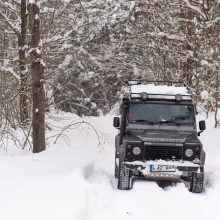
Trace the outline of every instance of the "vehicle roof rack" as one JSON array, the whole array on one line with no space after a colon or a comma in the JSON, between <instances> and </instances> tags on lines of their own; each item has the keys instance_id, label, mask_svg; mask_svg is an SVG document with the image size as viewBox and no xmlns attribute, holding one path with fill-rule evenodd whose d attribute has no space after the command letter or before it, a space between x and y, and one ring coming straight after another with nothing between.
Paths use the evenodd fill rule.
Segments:
<instances>
[{"instance_id":1,"label":"vehicle roof rack","mask_svg":"<svg viewBox=\"0 0 220 220\"><path fill-rule=\"evenodd\" d=\"M125 91L124 93L124 97L135 98L142 98L141 94L146 93L149 100L150 99L168 99L177 100L177 95L181 96L181 100L191 100L191 94L192 94L191 90L187 84L183 82L179 81L148 81L144 80L134 79L135 80L126 81L126 83L129 87L129 90ZM150 85L152 84L155 86L167 86L178 87L182 87L186 88L187 92L187 94L178 94L178 92L170 94L165 92L163 93L148 92L148 91L137 92L132 91L132 86L134 86L137 88L140 84L140 87L144 85Z\"/></svg>"},{"instance_id":2,"label":"vehicle roof rack","mask_svg":"<svg viewBox=\"0 0 220 220\"><path fill-rule=\"evenodd\" d=\"M141 80L135 79L133 80L126 80L126 84L130 86L135 85L145 85L149 84L160 85L175 86L179 86L181 87L183 86L187 88L187 89L191 89L189 87L185 82L181 81L164 81L160 80L162 81L152 80Z\"/></svg>"}]
</instances>

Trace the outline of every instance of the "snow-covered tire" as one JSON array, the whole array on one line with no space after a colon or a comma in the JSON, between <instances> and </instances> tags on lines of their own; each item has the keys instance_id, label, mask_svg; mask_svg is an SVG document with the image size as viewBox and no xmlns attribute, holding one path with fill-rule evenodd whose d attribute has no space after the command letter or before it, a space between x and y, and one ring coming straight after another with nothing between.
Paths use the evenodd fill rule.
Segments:
<instances>
[{"instance_id":1,"label":"snow-covered tire","mask_svg":"<svg viewBox=\"0 0 220 220\"><path fill-rule=\"evenodd\" d=\"M121 190L128 190L132 189L132 184L131 171L125 167L124 163L120 163L119 165L118 182L118 189Z\"/></svg>"},{"instance_id":2,"label":"snow-covered tire","mask_svg":"<svg viewBox=\"0 0 220 220\"><path fill-rule=\"evenodd\" d=\"M201 173L193 172L192 175L190 185L190 192L197 193L201 193L203 190L204 177L204 173L202 171Z\"/></svg>"},{"instance_id":3,"label":"snow-covered tire","mask_svg":"<svg viewBox=\"0 0 220 220\"><path fill-rule=\"evenodd\" d=\"M114 175L116 179L118 179L119 173L119 158L116 150L115 153L115 166Z\"/></svg>"},{"instance_id":4,"label":"snow-covered tire","mask_svg":"<svg viewBox=\"0 0 220 220\"><path fill-rule=\"evenodd\" d=\"M116 179L118 179L119 173L119 168L116 162L116 159L115 162L115 170L114 175Z\"/></svg>"}]
</instances>

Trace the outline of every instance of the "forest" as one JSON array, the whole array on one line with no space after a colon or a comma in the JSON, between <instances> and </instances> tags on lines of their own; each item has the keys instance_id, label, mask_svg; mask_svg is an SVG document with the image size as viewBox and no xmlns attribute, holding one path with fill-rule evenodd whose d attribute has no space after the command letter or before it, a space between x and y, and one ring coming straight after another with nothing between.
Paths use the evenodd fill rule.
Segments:
<instances>
[{"instance_id":1,"label":"forest","mask_svg":"<svg viewBox=\"0 0 220 220\"><path fill-rule=\"evenodd\" d=\"M0 196L0 220L139 220L147 218L154 220L219 220L220 188L220 138L220 0L0 0ZM167 85L173 82L187 87L173 87L170 95L170 87L149 85L133 85L134 91L138 91L138 97L127 88L126 80L141 81L158 81ZM130 98L122 99L122 91L130 91ZM151 88L155 100L150 99L148 92ZM150 181L144 181L144 177L148 177ZM158 120L162 112L164 116ZM172 97L172 102L167 96Z\"/></svg>"},{"instance_id":2,"label":"forest","mask_svg":"<svg viewBox=\"0 0 220 220\"><path fill-rule=\"evenodd\" d=\"M98 116L108 114L119 101L121 88L125 85L125 81L133 79L170 81L183 81L191 88L194 100L198 105L209 117L210 112L215 112L215 128L219 123L218 113L219 103L220 40L220 4L219 0L100 0L1 0L0 5L0 108L1 137L12 134L14 129L18 127L23 129L25 136L29 136L32 124L34 127L37 119L44 128L44 114L52 109L74 113L80 116ZM35 117L37 110L41 119ZM26 141L23 147L28 143L28 137Z\"/></svg>"}]
</instances>

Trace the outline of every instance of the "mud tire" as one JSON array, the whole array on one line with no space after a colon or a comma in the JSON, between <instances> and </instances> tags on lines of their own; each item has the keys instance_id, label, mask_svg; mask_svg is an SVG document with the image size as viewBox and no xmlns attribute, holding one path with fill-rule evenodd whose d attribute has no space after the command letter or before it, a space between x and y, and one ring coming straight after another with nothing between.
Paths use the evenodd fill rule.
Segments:
<instances>
[{"instance_id":1,"label":"mud tire","mask_svg":"<svg viewBox=\"0 0 220 220\"><path fill-rule=\"evenodd\" d=\"M124 163L123 162L119 164L118 183L118 189L121 190L128 190L132 189L133 186L132 181L131 175L131 171L125 167Z\"/></svg>"},{"instance_id":2,"label":"mud tire","mask_svg":"<svg viewBox=\"0 0 220 220\"><path fill-rule=\"evenodd\" d=\"M118 168L117 164L115 159L115 168L114 175L116 179L118 179L119 173L119 166Z\"/></svg>"},{"instance_id":3,"label":"mud tire","mask_svg":"<svg viewBox=\"0 0 220 220\"><path fill-rule=\"evenodd\" d=\"M203 189L204 179L204 172L199 173L195 172L193 172L192 175L190 183L190 187L189 191L195 193L202 193Z\"/></svg>"}]
</instances>

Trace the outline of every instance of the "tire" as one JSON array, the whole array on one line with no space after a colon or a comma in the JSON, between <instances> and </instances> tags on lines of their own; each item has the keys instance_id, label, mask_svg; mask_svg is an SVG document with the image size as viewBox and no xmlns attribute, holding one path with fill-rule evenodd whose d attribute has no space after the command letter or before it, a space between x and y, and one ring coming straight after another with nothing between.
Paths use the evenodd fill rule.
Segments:
<instances>
[{"instance_id":1,"label":"tire","mask_svg":"<svg viewBox=\"0 0 220 220\"><path fill-rule=\"evenodd\" d=\"M192 175L190 183L190 192L197 193L202 193L203 189L204 177L204 172L199 173L195 172L193 172Z\"/></svg>"},{"instance_id":2,"label":"tire","mask_svg":"<svg viewBox=\"0 0 220 220\"><path fill-rule=\"evenodd\" d=\"M119 162L119 158L117 154L117 151L115 151L115 166L114 175L116 179L118 179L119 173L119 167L116 161L117 159Z\"/></svg>"},{"instance_id":3,"label":"tire","mask_svg":"<svg viewBox=\"0 0 220 220\"><path fill-rule=\"evenodd\" d=\"M118 179L119 173L119 169L116 162L116 158L115 161L115 170L114 175L116 179Z\"/></svg>"},{"instance_id":4,"label":"tire","mask_svg":"<svg viewBox=\"0 0 220 220\"><path fill-rule=\"evenodd\" d=\"M118 182L118 189L121 190L128 190L132 189L132 184L131 171L125 167L124 163L120 163L119 165Z\"/></svg>"}]
</instances>

